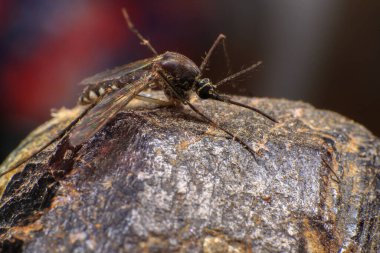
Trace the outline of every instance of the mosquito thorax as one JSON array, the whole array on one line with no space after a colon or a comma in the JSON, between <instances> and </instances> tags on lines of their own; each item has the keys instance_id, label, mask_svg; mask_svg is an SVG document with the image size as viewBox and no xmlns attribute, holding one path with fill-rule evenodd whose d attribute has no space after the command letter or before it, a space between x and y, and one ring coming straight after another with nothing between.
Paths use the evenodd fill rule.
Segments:
<instances>
[{"instance_id":1,"label":"mosquito thorax","mask_svg":"<svg viewBox=\"0 0 380 253\"><path fill-rule=\"evenodd\" d=\"M200 71L197 65L191 60L185 56L181 54L173 52L167 52L162 55L162 59L158 63L163 70L163 74L173 86L172 86L181 97L188 100L190 93L193 89L194 84L197 76L199 75ZM172 91L163 85L164 91L167 96L171 99L176 99L176 95L172 94Z\"/></svg>"}]
</instances>

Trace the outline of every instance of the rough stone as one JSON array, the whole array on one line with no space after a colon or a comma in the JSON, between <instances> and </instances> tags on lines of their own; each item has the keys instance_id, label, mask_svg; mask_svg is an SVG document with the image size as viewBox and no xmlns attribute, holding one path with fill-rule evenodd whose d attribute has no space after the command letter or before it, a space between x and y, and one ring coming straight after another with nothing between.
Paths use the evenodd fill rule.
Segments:
<instances>
[{"instance_id":1,"label":"rough stone","mask_svg":"<svg viewBox=\"0 0 380 253\"><path fill-rule=\"evenodd\" d=\"M336 113L317 109L305 103L274 99L239 97L239 101L259 108L276 117L280 123L275 124L247 109L212 101L194 101L197 107L250 145L256 153L256 160L244 147L221 131L206 123L187 108L156 107L141 105L122 111L100 131L80 148L70 149L65 138L59 141L36 158L29 161L10 180L0 203L0 222L2 249L16 249L22 252L89 252L336 252L379 252L379 236L380 141L362 126Z\"/></svg>"}]
</instances>

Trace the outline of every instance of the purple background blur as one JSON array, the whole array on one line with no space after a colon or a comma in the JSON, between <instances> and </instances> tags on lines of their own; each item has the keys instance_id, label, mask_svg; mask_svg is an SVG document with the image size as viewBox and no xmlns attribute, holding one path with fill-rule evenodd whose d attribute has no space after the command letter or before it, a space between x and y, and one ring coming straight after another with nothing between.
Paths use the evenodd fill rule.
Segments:
<instances>
[{"instance_id":1,"label":"purple background blur","mask_svg":"<svg viewBox=\"0 0 380 253\"><path fill-rule=\"evenodd\" d=\"M257 0L238 1L212 0L179 1L171 0L152 1L144 0L135 1L55 0L0 0L0 143L0 161L8 154L28 132L49 118L51 108L70 107L74 106L82 88L76 84L83 78L108 68L151 56L150 52L129 32L121 14L121 7L127 7L136 26L151 42L160 53L168 50L182 53L199 64L203 56L219 33L226 33L228 50L235 72L261 59L264 63L257 72L234 88L224 87L223 91L250 96L265 96L307 101L319 108L334 110L363 124L375 134L380 136L380 68L380 1L339 1L324 0L316 1L279 1ZM209 76L215 81L220 80L227 71L223 62L223 50L212 59Z\"/></svg>"}]
</instances>

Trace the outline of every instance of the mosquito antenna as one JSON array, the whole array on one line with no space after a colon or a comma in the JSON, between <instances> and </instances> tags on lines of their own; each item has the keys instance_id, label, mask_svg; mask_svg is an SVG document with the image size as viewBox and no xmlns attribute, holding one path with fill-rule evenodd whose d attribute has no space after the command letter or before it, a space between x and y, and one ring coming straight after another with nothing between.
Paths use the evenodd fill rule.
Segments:
<instances>
[{"instance_id":1,"label":"mosquito antenna","mask_svg":"<svg viewBox=\"0 0 380 253\"><path fill-rule=\"evenodd\" d=\"M11 168L5 171L0 174L0 178L3 176L16 169L22 164L31 159L37 155L42 151L49 146L54 142L63 137L67 132L71 130L71 129L79 120L85 116L92 107L94 107L95 104L91 104L93 105L88 106L81 114L66 127L54 138L49 141L49 142L39 149L33 153L33 154L26 158L18 162Z\"/></svg>"},{"instance_id":2,"label":"mosquito antenna","mask_svg":"<svg viewBox=\"0 0 380 253\"><path fill-rule=\"evenodd\" d=\"M230 99L230 98L217 94L214 93L212 97L209 97L212 99L227 103L232 104L249 109L258 113L270 120L274 122L274 123L278 123L278 121L276 119L262 111L261 110L251 106L246 105Z\"/></svg>"},{"instance_id":3,"label":"mosquito antenna","mask_svg":"<svg viewBox=\"0 0 380 253\"><path fill-rule=\"evenodd\" d=\"M199 68L200 69L200 73L198 76L199 79L203 74L204 70L206 67L210 59L210 58L215 50L216 47L221 43L223 43L224 51L224 52L226 59L227 67L230 73L230 61L227 52L225 42L226 36L223 34L219 34L219 35L207 53L201 64Z\"/></svg>"},{"instance_id":4,"label":"mosquito antenna","mask_svg":"<svg viewBox=\"0 0 380 253\"><path fill-rule=\"evenodd\" d=\"M244 69L238 72L227 77L215 84L215 87L217 87L226 83L230 82L235 79L243 75L248 73L256 68L263 63L260 61L256 63L247 68Z\"/></svg>"},{"instance_id":5,"label":"mosquito antenna","mask_svg":"<svg viewBox=\"0 0 380 253\"><path fill-rule=\"evenodd\" d=\"M157 70L157 72L165 82L169 88L173 93L183 104L188 105L191 109L205 120L216 128L221 130L231 137L232 139L236 141L252 154L253 157L257 164L256 153L242 140L238 137L233 134L226 129L215 122L211 119L206 116L187 100L180 96L180 94L173 88L168 80L163 73L159 70Z\"/></svg>"},{"instance_id":6,"label":"mosquito antenna","mask_svg":"<svg viewBox=\"0 0 380 253\"><path fill-rule=\"evenodd\" d=\"M127 8L123 8L122 11L124 17L130 30L138 37L141 42L141 44L147 47L153 54L157 56L158 54L156 50L154 48L150 43L149 40L145 39L141 34L135 27L130 18L126 9Z\"/></svg>"}]
</instances>

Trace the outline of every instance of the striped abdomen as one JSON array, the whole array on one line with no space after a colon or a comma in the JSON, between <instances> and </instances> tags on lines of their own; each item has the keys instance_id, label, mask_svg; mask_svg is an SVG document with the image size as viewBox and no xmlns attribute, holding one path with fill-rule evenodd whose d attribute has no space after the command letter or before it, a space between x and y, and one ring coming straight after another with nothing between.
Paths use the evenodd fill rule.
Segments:
<instances>
[{"instance_id":1,"label":"striped abdomen","mask_svg":"<svg viewBox=\"0 0 380 253\"><path fill-rule=\"evenodd\" d=\"M82 105L94 104L95 103L99 100L99 98L115 90L122 88L124 85L120 83L115 82L113 83L107 83L91 84L86 86L81 95L79 98L78 103Z\"/></svg>"},{"instance_id":2,"label":"striped abdomen","mask_svg":"<svg viewBox=\"0 0 380 253\"><path fill-rule=\"evenodd\" d=\"M129 84L133 84L135 81L140 80L141 77L150 73L149 70L144 69L144 68L133 71L126 71L118 70L122 67L120 67L113 70L108 70L104 72L95 75L95 76L87 78L80 83L82 85L86 85L79 99L78 103L83 105L92 104L96 103L100 98L115 90L122 88ZM111 75L112 72L117 72Z\"/></svg>"}]
</instances>

